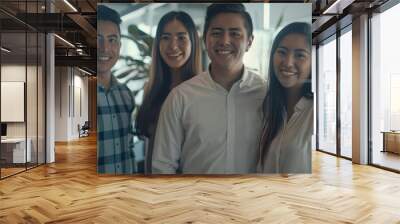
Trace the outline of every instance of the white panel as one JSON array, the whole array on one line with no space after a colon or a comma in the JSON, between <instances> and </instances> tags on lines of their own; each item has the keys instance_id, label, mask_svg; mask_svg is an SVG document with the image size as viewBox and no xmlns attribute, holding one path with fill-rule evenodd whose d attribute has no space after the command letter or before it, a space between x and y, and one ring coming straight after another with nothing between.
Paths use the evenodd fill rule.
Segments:
<instances>
[{"instance_id":1,"label":"white panel","mask_svg":"<svg viewBox=\"0 0 400 224\"><path fill-rule=\"evenodd\" d=\"M81 88L79 87L75 87L74 100L74 117L80 118L81 116Z\"/></svg>"},{"instance_id":2,"label":"white panel","mask_svg":"<svg viewBox=\"0 0 400 224\"><path fill-rule=\"evenodd\" d=\"M1 122L24 122L24 82L1 82Z\"/></svg>"}]
</instances>

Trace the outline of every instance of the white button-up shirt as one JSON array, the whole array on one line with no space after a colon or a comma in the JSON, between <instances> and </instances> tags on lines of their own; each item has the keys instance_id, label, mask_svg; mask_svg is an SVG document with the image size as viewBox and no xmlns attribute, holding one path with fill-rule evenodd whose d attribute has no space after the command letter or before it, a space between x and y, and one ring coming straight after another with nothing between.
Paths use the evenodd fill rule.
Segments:
<instances>
[{"instance_id":1,"label":"white button-up shirt","mask_svg":"<svg viewBox=\"0 0 400 224\"><path fill-rule=\"evenodd\" d=\"M233 84L229 92L213 80L208 71L201 74L183 83L172 90L163 105L158 122L155 140L152 165L153 173L163 173L167 174L176 173L178 169L183 173L206 174L221 174L252 173L256 171L257 163L259 138L262 126L262 104L266 91L266 84L264 79L244 68L242 78Z\"/></svg>"},{"instance_id":2,"label":"white button-up shirt","mask_svg":"<svg viewBox=\"0 0 400 224\"><path fill-rule=\"evenodd\" d=\"M275 138L274 138L264 159L264 167L262 171L264 173L311 173L311 139L313 131L313 100L302 97L295 106L295 110L288 122L285 115L283 126Z\"/></svg>"}]
</instances>

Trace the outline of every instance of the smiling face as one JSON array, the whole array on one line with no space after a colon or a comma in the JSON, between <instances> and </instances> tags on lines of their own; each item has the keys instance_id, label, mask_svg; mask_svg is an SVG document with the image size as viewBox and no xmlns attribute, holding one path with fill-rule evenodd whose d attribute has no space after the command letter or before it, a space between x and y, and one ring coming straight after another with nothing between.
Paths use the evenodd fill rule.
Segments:
<instances>
[{"instance_id":1,"label":"smiling face","mask_svg":"<svg viewBox=\"0 0 400 224\"><path fill-rule=\"evenodd\" d=\"M165 63L172 69L178 69L182 67L188 60L190 56L191 52L191 43L188 31L183 24L179 21L175 19L170 22L166 24L161 35L160 39L159 48L161 56Z\"/></svg>"},{"instance_id":2,"label":"smiling face","mask_svg":"<svg viewBox=\"0 0 400 224\"><path fill-rule=\"evenodd\" d=\"M252 43L253 37L248 37L243 18L239 13L221 13L213 18L206 33L206 46L208 54L211 60L211 66L219 68L233 70L241 69L243 65L243 59L244 53L248 50Z\"/></svg>"},{"instance_id":3,"label":"smiling face","mask_svg":"<svg viewBox=\"0 0 400 224\"><path fill-rule=\"evenodd\" d=\"M115 64L119 58L120 46L121 46L120 41L120 36L118 26L114 22L108 21L99 20L97 25L98 29L97 34L97 44L98 48L97 59L97 71L99 75L107 74L111 74L111 69Z\"/></svg>"},{"instance_id":4,"label":"smiling face","mask_svg":"<svg viewBox=\"0 0 400 224\"><path fill-rule=\"evenodd\" d=\"M277 78L282 86L286 88L301 88L306 80L310 78L311 70L311 52L310 45L307 41L306 37L301 34L290 34L283 38L281 42L275 51L273 55L273 61L274 71Z\"/></svg>"}]
</instances>

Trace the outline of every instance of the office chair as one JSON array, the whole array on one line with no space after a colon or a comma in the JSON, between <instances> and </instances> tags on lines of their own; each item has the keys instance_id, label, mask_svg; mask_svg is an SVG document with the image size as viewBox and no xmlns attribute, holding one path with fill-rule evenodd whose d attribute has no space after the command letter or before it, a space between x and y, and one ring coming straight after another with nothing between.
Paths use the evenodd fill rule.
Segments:
<instances>
[{"instance_id":1,"label":"office chair","mask_svg":"<svg viewBox=\"0 0 400 224\"><path fill-rule=\"evenodd\" d=\"M90 134L88 133L90 128L89 121L85 121L84 126L83 124L81 128L79 124L78 123L79 138L82 137L86 137Z\"/></svg>"}]
</instances>

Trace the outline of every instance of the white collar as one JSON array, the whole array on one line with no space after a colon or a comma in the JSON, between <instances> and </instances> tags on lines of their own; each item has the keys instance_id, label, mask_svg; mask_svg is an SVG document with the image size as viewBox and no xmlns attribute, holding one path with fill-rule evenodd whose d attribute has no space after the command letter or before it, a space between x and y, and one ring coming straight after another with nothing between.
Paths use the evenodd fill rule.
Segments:
<instances>
[{"instance_id":1,"label":"white collar","mask_svg":"<svg viewBox=\"0 0 400 224\"><path fill-rule=\"evenodd\" d=\"M243 73L240 79L234 83L239 83L239 88L241 88L249 86L251 82L251 76L249 75L249 71L244 65ZM206 71L205 74L210 83L212 83L213 87L218 88L223 88L223 87L213 80L213 79L210 73L210 65L209 67Z\"/></svg>"}]
</instances>

